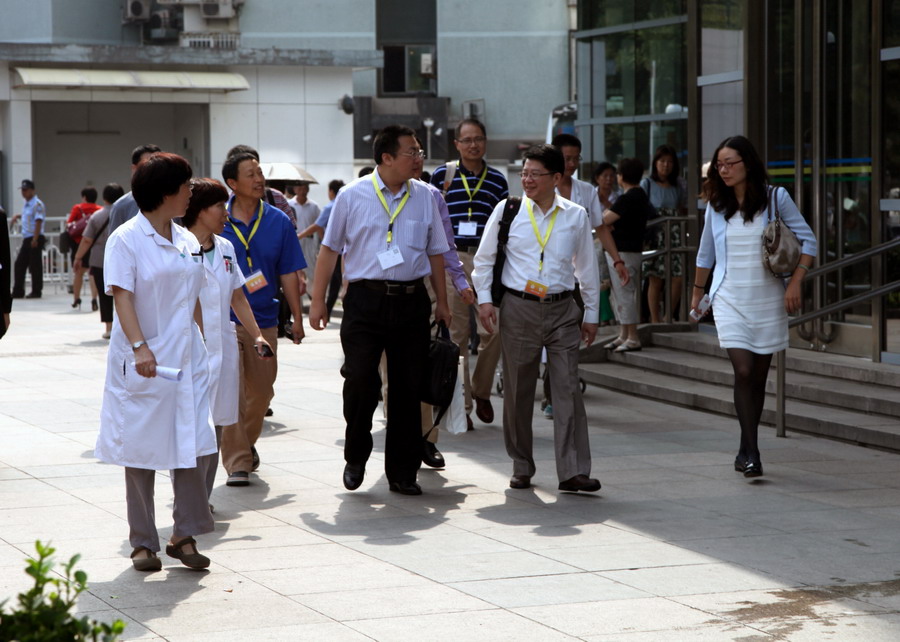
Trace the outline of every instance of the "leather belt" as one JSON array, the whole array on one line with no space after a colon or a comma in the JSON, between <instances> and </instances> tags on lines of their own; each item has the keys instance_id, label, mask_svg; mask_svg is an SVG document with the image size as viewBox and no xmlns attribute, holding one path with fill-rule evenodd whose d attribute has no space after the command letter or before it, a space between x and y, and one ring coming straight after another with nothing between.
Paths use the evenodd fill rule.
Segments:
<instances>
[{"instance_id":1,"label":"leather belt","mask_svg":"<svg viewBox=\"0 0 900 642\"><path fill-rule=\"evenodd\" d=\"M382 293L388 296L410 295L415 293L419 289L424 288L424 283L422 278L411 281L392 281L370 280L361 280L357 282L369 289Z\"/></svg>"},{"instance_id":2,"label":"leather belt","mask_svg":"<svg viewBox=\"0 0 900 642\"><path fill-rule=\"evenodd\" d=\"M542 303L551 303L563 300L572 296L573 291L565 291L557 293L549 294L542 298L532 294L525 292L507 288L506 293L513 295L522 299Z\"/></svg>"}]
</instances>

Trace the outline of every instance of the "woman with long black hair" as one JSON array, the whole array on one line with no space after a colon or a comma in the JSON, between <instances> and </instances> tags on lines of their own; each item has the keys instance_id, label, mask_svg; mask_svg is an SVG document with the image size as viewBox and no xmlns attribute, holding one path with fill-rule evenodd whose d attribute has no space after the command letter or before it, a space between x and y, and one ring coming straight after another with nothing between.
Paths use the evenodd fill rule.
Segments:
<instances>
[{"instance_id":1,"label":"woman with long black hair","mask_svg":"<svg viewBox=\"0 0 900 642\"><path fill-rule=\"evenodd\" d=\"M734 403L741 430L740 447L733 466L746 477L757 477L763 474L758 444L758 427L765 399L765 386L773 354L789 347L787 315L801 309L801 282L816 257L816 238L785 189L771 187L764 165L753 145L744 136L734 136L723 141L715 151L703 187L703 196L708 203L697 258L691 306L697 313L711 269L715 266L709 294L715 312L716 326L721 347L726 349L734 370ZM786 284L766 269L762 262L762 235L774 203L784 223L801 242L801 259Z\"/></svg>"}]
</instances>

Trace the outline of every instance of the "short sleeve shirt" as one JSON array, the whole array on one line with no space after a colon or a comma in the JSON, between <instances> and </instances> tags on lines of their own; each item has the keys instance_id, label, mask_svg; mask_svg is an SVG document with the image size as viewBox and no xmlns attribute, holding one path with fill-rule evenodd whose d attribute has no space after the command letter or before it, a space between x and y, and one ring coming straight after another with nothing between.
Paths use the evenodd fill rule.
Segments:
<instances>
[{"instance_id":1,"label":"short sleeve shirt","mask_svg":"<svg viewBox=\"0 0 900 642\"><path fill-rule=\"evenodd\" d=\"M641 252L643 248L643 239L647 221L655 216L655 211L643 189L635 187L622 194L609 209L621 217L613 224L612 236L619 252Z\"/></svg>"}]
</instances>

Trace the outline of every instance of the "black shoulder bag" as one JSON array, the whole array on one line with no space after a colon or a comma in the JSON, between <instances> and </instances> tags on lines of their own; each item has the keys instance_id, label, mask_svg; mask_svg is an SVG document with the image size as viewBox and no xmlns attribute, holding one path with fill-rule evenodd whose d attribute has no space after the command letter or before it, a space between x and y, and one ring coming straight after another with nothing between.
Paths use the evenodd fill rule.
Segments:
<instances>
[{"instance_id":1,"label":"black shoulder bag","mask_svg":"<svg viewBox=\"0 0 900 642\"><path fill-rule=\"evenodd\" d=\"M508 240L510 227L521 206L521 197L508 197L501 219L499 223L496 256L493 269L493 278L491 288L492 301L494 306L499 306L506 289L502 283L502 275L506 260L506 247Z\"/></svg>"}]
</instances>

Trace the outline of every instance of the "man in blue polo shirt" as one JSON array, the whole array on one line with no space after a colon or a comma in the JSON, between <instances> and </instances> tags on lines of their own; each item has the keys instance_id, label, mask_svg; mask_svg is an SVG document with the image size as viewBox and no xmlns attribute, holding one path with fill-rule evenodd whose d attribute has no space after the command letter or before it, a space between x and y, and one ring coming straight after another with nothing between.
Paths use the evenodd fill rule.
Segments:
<instances>
[{"instance_id":1,"label":"man in blue polo shirt","mask_svg":"<svg viewBox=\"0 0 900 642\"><path fill-rule=\"evenodd\" d=\"M11 222L21 219L22 244L15 262L14 285L11 298L41 298L43 281L42 260L42 251L45 244L45 237L42 232L42 228L45 218L45 207L43 203L35 194L35 183L27 179L21 182L21 193L25 202L21 213L14 215ZM30 271L32 280L30 293L25 295L25 281L26 271Z\"/></svg>"},{"instance_id":2,"label":"man in blue polo shirt","mask_svg":"<svg viewBox=\"0 0 900 642\"><path fill-rule=\"evenodd\" d=\"M292 223L282 211L264 201L265 180L256 157L249 153L238 153L228 158L223 165L222 174L233 195L227 204L229 219L222 235L234 245L237 262L247 280L245 287L249 303L262 333L275 353L271 359L257 359L253 337L240 324L232 312L232 319L237 325L237 335L240 347L241 388L239 422L223 429L221 448L223 465L228 473L227 486L245 486L249 484L249 474L260 465L254 446L261 433L265 413L274 394L273 388L277 373L277 339L279 303L276 297L280 283L293 315L292 335L294 344L299 344L304 335L297 272L307 266Z\"/></svg>"},{"instance_id":3,"label":"man in blue polo shirt","mask_svg":"<svg viewBox=\"0 0 900 642\"><path fill-rule=\"evenodd\" d=\"M455 237L455 244L467 279L472 282L473 259L482 237L487 220L498 203L509 196L508 183L503 174L486 164L484 160L487 139L485 126L479 120L471 118L462 121L456 126L454 143L459 154L459 160L450 162L436 169L432 176L431 183L443 191L448 207ZM480 341L476 366L470 379L469 366L470 306L458 296L450 296L452 319L450 331L452 340L459 345L464 359L464 373L465 405L469 430L474 428L470 416L474 404L477 417L485 423L493 423L494 413L490 400L494 376L500 356L500 343L496 333L490 334L478 327Z\"/></svg>"}]
</instances>

